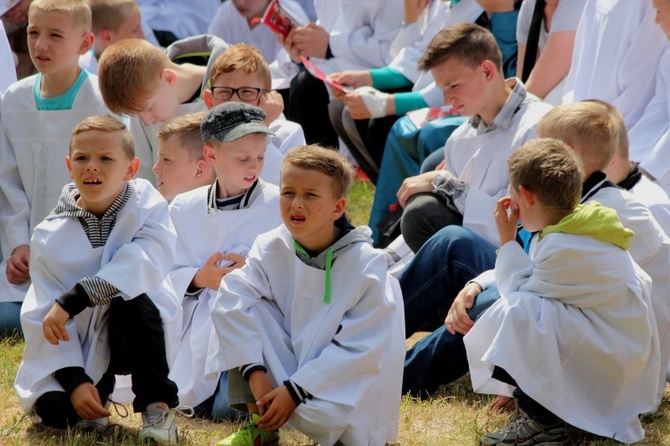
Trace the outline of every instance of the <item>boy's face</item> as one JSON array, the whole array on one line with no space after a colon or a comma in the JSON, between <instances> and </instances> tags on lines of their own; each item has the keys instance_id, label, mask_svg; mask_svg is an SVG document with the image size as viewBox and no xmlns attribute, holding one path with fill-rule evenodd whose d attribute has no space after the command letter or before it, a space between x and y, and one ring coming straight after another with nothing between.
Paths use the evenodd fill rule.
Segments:
<instances>
[{"instance_id":1,"label":"boy's face","mask_svg":"<svg viewBox=\"0 0 670 446\"><path fill-rule=\"evenodd\" d=\"M243 194L258 178L263 168L267 141L266 134L262 133L253 133L228 143L217 143L215 148L206 144L204 149L205 159L213 165L216 174L219 191L219 198L231 197Z\"/></svg>"},{"instance_id":2,"label":"boy's face","mask_svg":"<svg viewBox=\"0 0 670 446\"><path fill-rule=\"evenodd\" d=\"M133 178L139 167L139 160L135 158L130 159L125 153L121 136L116 132L106 132L94 130L89 130L76 135L72 138L70 156L66 157L66 161L71 177L74 181L80 194L77 204L82 208L98 216L102 216L121 192L126 182Z\"/></svg>"},{"instance_id":3,"label":"boy's face","mask_svg":"<svg viewBox=\"0 0 670 446\"><path fill-rule=\"evenodd\" d=\"M177 81L175 73L165 68L160 75L156 91L144 102L142 109L136 113L144 124L148 126L157 123L166 121L175 116L179 105L179 101L175 87Z\"/></svg>"},{"instance_id":4,"label":"boy's face","mask_svg":"<svg viewBox=\"0 0 670 446\"><path fill-rule=\"evenodd\" d=\"M269 4L269 0L232 0L235 7L242 16L249 20L258 17L258 18L262 17L263 13Z\"/></svg>"},{"instance_id":5,"label":"boy's face","mask_svg":"<svg viewBox=\"0 0 670 446\"><path fill-rule=\"evenodd\" d=\"M240 89L246 87L253 89L264 89L264 87L255 74L248 74L240 70L236 70L229 73L222 73L217 77L215 82L210 87L215 90L205 90L204 97L208 110L220 104L228 102L243 102L255 106L259 106L261 98L264 92L259 92L257 97L253 100L242 100L239 96L240 92L235 93L227 100L216 99L212 91L216 92L216 88L225 87L235 89Z\"/></svg>"},{"instance_id":6,"label":"boy's face","mask_svg":"<svg viewBox=\"0 0 670 446\"><path fill-rule=\"evenodd\" d=\"M483 64L474 69L464 64L453 56L431 70L437 86L442 89L445 105L450 105L464 116L473 116L481 113L484 109L488 101L487 86L490 76L488 65Z\"/></svg>"},{"instance_id":7,"label":"boy's face","mask_svg":"<svg viewBox=\"0 0 670 446\"><path fill-rule=\"evenodd\" d=\"M320 171L313 169L303 169L287 163L281 170L280 191L280 210L283 222L296 241L306 249L319 252L332 244L334 221L341 217L344 212L346 202L344 197L335 196L332 179Z\"/></svg>"},{"instance_id":8,"label":"boy's face","mask_svg":"<svg viewBox=\"0 0 670 446\"><path fill-rule=\"evenodd\" d=\"M536 195L520 186L518 191L510 184L508 189L511 201L510 208L515 205L518 206L518 218L523 228L530 232L535 232L544 228L545 224L545 219L544 208L537 200Z\"/></svg>"},{"instance_id":9,"label":"boy's face","mask_svg":"<svg viewBox=\"0 0 670 446\"><path fill-rule=\"evenodd\" d=\"M656 11L655 19L655 23L659 25L662 29L667 38L670 39L670 0L652 0L652 4Z\"/></svg>"},{"instance_id":10,"label":"boy's face","mask_svg":"<svg viewBox=\"0 0 670 446\"><path fill-rule=\"evenodd\" d=\"M31 59L38 71L45 75L58 75L78 68L79 56L85 54L92 46L94 37L92 33L86 32L83 27L75 26L72 19L68 14L58 11L47 12L37 7L32 7L29 12L29 21L27 29L29 52Z\"/></svg>"},{"instance_id":11,"label":"boy's face","mask_svg":"<svg viewBox=\"0 0 670 446\"><path fill-rule=\"evenodd\" d=\"M158 152L158 159L152 169L157 181L157 188L166 200L171 200L178 194L192 190L203 185L203 180L198 177L198 172L200 168L197 161L191 161L187 150L181 147L179 143L179 138L175 135L164 141L160 141Z\"/></svg>"}]
</instances>

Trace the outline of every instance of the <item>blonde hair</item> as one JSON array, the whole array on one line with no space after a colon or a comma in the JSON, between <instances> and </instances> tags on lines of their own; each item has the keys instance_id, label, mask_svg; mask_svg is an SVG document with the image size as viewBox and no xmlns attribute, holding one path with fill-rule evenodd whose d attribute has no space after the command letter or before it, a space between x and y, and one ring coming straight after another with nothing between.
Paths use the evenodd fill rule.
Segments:
<instances>
[{"instance_id":1,"label":"blonde hair","mask_svg":"<svg viewBox=\"0 0 670 446\"><path fill-rule=\"evenodd\" d=\"M89 5L92 13L92 31L96 36L104 30L117 31L126 20L125 13L127 8L139 8L135 0L88 0Z\"/></svg>"},{"instance_id":2,"label":"blonde hair","mask_svg":"<svg viewBox=\"0 0 670 446\"><path fill-rule=\"evenodd\" d=\"M46 12L62 12L68 15L72 19L74 27L83 27L86 32L91 32L92 18L91 10L86 0L33 0L29 7L29 13L32 9L36 8Z\"/></svg>"},{"instance_id":3,"label":"blonde hair","mask_svg":"<svg viewBox=\"0 0 670 446\"><path fill-rule=\"evenodd\" d=\"M91 116L86 118L76 125L72 132L69 148L70 156L72 151L72 141L76 135L89 131L99 131L109 133L118 133L122 141L122 148L126 156L130 159L135 158L134 142L132 136L123 122L109 115Z\"/></svg>"},{"instance_id":4,"label":"blonde hair","mask_svg":"<svg viewBox=\"0 0 670 446\"><path fill-rule=\"evenodd\" d=\"M336 197L346 197L349 188L353 180L353 169L347 160L336 150L329 149L315 144L310 145L300 146L295 148L288 152L282 163L282 173L286 166L291 165L298 168L316 170L331 178L333 186L333 190Z\"/></svg>"},{"instance_id":5,"label":"blonde hair","mask_svg":"<svg viewBox=\"0 0 670 446\"><path fill-rule=\"evenodd\" d=\"M494 64L498 71L502 73L502 54L492 33L488 30L478 25L464 22L459 22L442 29L433 37L419 61L419 70L427 71L453 58L473 69L481 65L486 59Z\"/></svg>"},{"instance_id":6,"label":"blonde hair","mask_svg":"<svg viewBox=\"0 0 670 446\"><path fill-rule=\"evenodd\" d=\"M223 73L229 73L240 70L247 74L256 76L261 83L264 89L270 89L272 79L268 63L258 49L253 46L241 43L231 46L220 54L213 63L209 80L209 84L213 85L217 78Z\"/></svg>"},{"instance_id":7,"label":"blonde hair","mask_svg":"<svg viewBox=\"0 0 670 446\"><path fill-rule=\"evenodd\" d=\"M206 113L204 112L198 112L178 116L172 119L163 125L157 134L157 138L163 143L172 137L176 137L181 148L187 151L190 162L195 162L204 158L203 148L204 144L202 137L201 126L201 122Z\"/></svg>"},{"instance_id":8,"label":"blonde hair","mask_svg":"<svg viewBox=\"0 0 670 446\"><path fill-rule=\"evenodd\" d=\"M539 136L560 139L578 151L585 169L589 173L605 169L622 143L622 127L623 122L620 114L613 113L609 105L601 101L583 101L558 106L549 111L539 122L537 130ZM627 147L627 135L625 139Z\"/></svg>"},{"instance_id":9,"label":"blonde hair","mask_svg":"<svg viewBox=\"0 0 670 446\"><path fill-rule=\"evenodd\" d=\"M98 68L98 78L100 90L104 101L110 111L116 114L136 114L143 110L145 102L151 98L159 88L159 82L161 74L169 65L170 61L165 53L145 40L139 39L124 39L109 46L101 55Z\"/></svg>"},{"instance_id":10,"label":"blonde hair","mask_svg":"<svg viewBox=\"0 0 670 446\"><path fill-rule=\"evenodd\" d=\"M583 170L579 159L575 153L561 140L549 138L541 138L528 141L512 153L507 162L510 180L510 186L518 193L520 185L536 194L538 200L543 204L557 211L573 211L579 203L581 198L583 178Z\"/></svg>"}]
</instances>

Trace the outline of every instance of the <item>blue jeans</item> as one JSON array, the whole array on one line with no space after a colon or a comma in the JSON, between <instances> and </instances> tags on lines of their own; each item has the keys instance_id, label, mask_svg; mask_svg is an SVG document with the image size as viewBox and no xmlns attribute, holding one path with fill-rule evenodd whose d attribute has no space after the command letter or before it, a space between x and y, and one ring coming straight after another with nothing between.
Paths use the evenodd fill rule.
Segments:
<instances>
[{"instance_id":1,"label":"blue jeans","mask_svg":"<svg viewBox=\"0 0 670 446\"><path fill-rule=\"evenodd\" d=\"M22 302L2 302L0 305L0 337L6 337L11 336L14 332L22 335L22 331L20 321L20 313Z\"/></svg>"},{"instance_id":2,"label":"blue jeans","mask_svg":"<svg viewBox=\"0 0 670 446\"><path fill-rule=\"evenodd\" d=\"M396 195L404 179L419 174L421 165L430 154L442 148L450 135L467 118L456 116L450 116L430 122L421 129L417 129L410 119L406 117L399 118L392 127L388 135L381 162L371 214L368 226L373 230L373 242L378 245L380 237L379 232L376 227L380 220L389 213L389 206L398 202Z\"/></svg>"},{"instance_id":3,"label":"blue jeans","mask_svg":"<svg viewBox=\"0 0 670 446\"><path fill-rule=\"evenodd\" d=\"M463 336L459 334L452 335L443 324L439 328L416 343L406 354L404 365L404 372L402 389L403 395L409 392L413 396L425 398L436 391L440 385L447 384L456 380L467 373L469 368ZM467 312L471 319L475 320L500 297L496 287L489 287L476 297L473 307Z\"/></svg>"},{"instance_id":4,"label":"blue jeans","mask_svg":"<svg viewBox=\"0 0 670 446\"><path fill-rule=\"evenodd\" d=\"M420 329L435 331L420 341L406 353L403 391L424 396L436 390L438 386L452 381L467 372L468 367L461 335L452 336L445 328L443 321L455 298L469 280L495 266L496 246L470 230L459 226L449 226L439 231L425 243L400 276L399 280L403 294L405 310L406 336L410 336ZM491 288L479 295L469 313L473 319L480 314L497 299L498 295L496 288Z\"/></svg>"},{"instance_id":5,"label":"blue jeans","mask_svg":"<svg viewBox=\"0 0 670 446\"><path fill-rule=\"evenodd\" d=\"M233 409L228 406L229 401L228 394L228 371L223 371L220 376L218 385L214 395L209 398L205 401L194 408L197 415L211 419L216 422L220 422L225 420L230 421L236 421L238 418L247 416L246 414Z\"/></svg>"}]
</instances>

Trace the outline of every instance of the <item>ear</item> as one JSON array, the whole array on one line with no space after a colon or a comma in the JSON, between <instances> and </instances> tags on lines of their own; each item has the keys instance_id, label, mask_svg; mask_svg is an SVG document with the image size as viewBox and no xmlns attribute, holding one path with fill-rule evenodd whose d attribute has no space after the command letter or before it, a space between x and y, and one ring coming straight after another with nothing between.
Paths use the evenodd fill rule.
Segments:
<instances>
[{"instance_id":1,"label":"ear","mask_svg":"<svg viewBox=\"0 0 670 446\"><path fill-rule=\"evenodd\" d=\"M161 79L167 82L169 86L173 86L177 83L177 78L176 73L172 70L168 69L164 69L161 73Z\"/></svg>"},{"instance_id":2,"label":"ear","mask_svg":"<svg viewBox=\"0 0 670 446\"><path fill-rule=\"evenodd\" d=\"M214 99L211 90L207 89L205 89L203 93L203 98L206 106L208 110L211 110L214 106L214 102L213 104Z\"/></svg>"},{"instance_id":3,"label":"ear","mask_svg":"<svg viewBox=\"0 0 670 446\"><path fill-rule=\"evenodd\" d=\"M528 208L535 204L536 200L536 194L523 186L520 185L518 188L519 190L519 195L524 206L524 207Z\"/></svg>"},{"instance_id":4,"label":"ear","mask_svg":"<svg viewBox=\"0 0 670 446\"><path fill-rule=\"evenodd\" d=\"M66 156L65 159L69 174L71 179L74 179L74 175L73 175L71 158L68 156Z\"/></svg>"},{"instance_id":5,"label":"ear","mask_svg":"<svg viewBox=\"0 0 670 446\"><path fill-rule=\"evenodd\" d=\"M196 163L196 170L195 177L196 179L200 179L204 177L208 174L208 172L211 167L209 163L204 159L199 159Z\"/></svg>"},{"instance_id":6,"label":"ear","mask_svg":"<svg viewBox=\"0 0 670 446\"><path fill-rule=\"evenodd\" d=\"M332 220L334 221L340 218L344 213L346 206L346 198L344 197L340 197L336 202L333 211Z\"/></svg>"},{"instance_id":7,"label":"ear","mask_svg":"<svg viewBox=\"0 0 670 446\"><path fill-rule=\"evenodd\" d=\"M88 32L83 34L81 44L78 50L78 55L83 55L87 53L92 47L95 40L95 37L93 33Z\"/></svg>"},{"instance_id":8,"label":"ear","mask_svg":"<svg viewBox=\"0 0 670 446\"><path fill-rule=\"evenodd\" d=\"M139 158L135 157L130 161L125 177L124 175L124 181L128 181L134 178L137 173L139 170L140 166L140 162Z\"/></svg>"},{"instance_id":9,"label":"ear","mask_svg":"<svg viewBox=\"0 0 670 446\"><path fill-rule=\"evenodd\" d=\"M103 29L100 33L98 37L98 41L99 40L103 43L104 47L111 45L112 41L112 35L111 31L107 29Z\"/></svg>"},{"instance_id":10,"label":"ear","mask_svg":"<svg viewBox=\"0 0 670 446\"><path fill-rule=\"evenodd\" d=\"M488 60L484 60L481 65L482 70L485 75L485 80L489 81L493 80L497 71L497 69L495 65L492 61Z\"/></svg>"},{"instance_id":11,"label":"ear","mask_svg":"<svg viewBox=\"0 0 670 446\"><path fill-rule=\"evenodd\" d=\"M203 150L204 159L208 162L211 163L216 163L216 154L213 148L209 145L204 145Z\"/></svg>"}]
</instances>

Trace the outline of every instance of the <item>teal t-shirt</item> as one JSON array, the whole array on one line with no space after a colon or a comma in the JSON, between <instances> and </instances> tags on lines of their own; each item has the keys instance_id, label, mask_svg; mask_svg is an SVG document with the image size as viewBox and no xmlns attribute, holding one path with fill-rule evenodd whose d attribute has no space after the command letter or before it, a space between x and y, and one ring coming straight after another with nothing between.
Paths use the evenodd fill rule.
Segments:
<instances>
[{"instance_id":1,"label":"teal t-shirt","mask_svg":"<svg viewBox=\"0 0 670 446\"><path fill-rule=\"evenodd\" d=\"M40 92L40 87L42 78L42 74L38 72L33 91L38 110L67 110L71 109L75 98L82 84L89 74L88 71L82 68L76 81L66 92L59 96L51 98L44 98Z\"/></svg>"}]
</instances>

